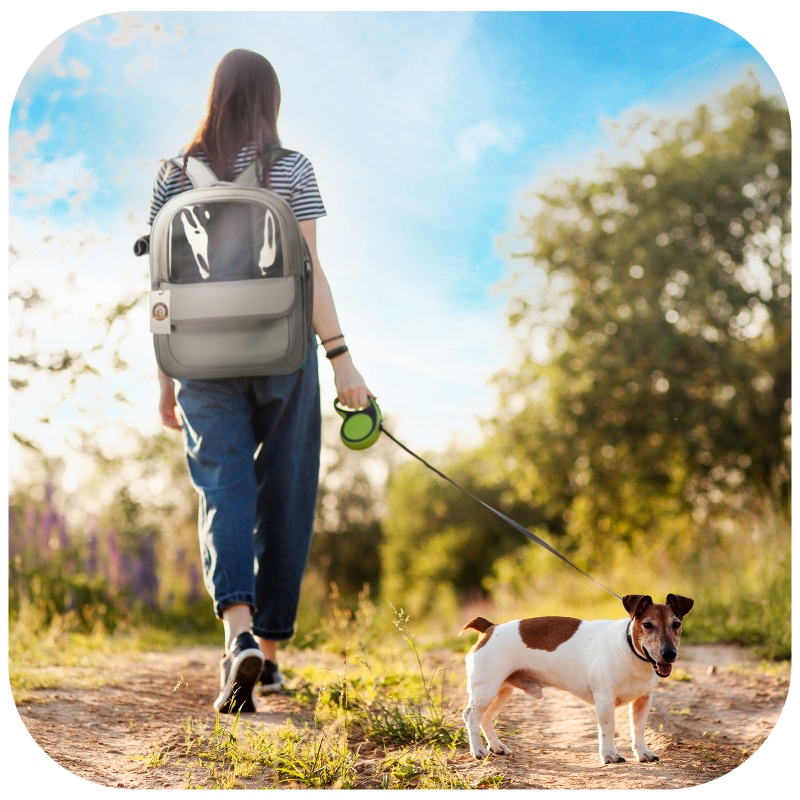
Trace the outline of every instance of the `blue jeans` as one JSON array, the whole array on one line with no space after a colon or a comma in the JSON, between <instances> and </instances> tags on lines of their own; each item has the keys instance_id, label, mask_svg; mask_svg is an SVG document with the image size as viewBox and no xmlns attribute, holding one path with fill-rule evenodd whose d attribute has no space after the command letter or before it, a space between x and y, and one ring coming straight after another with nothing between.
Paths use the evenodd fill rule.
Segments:
<instances>
[{"instance_id":1,"label":"blue jeans","mask_svg":"<svg viewBox=\"0 0 800 800\"><path fill-rule=\"evenodd\" d=\"M311 343L304 367L288 375L214 380L183 380L176 382L176 397L183 417L185 446L191 479L199 495L198 527L204 580L218 617L231 604L244 603L254 608L253 633L262 638L281 642L293 636L302 578L307 560L314 520L319 476L321 423L316 348Z\"/></svg>"}]
</instances>

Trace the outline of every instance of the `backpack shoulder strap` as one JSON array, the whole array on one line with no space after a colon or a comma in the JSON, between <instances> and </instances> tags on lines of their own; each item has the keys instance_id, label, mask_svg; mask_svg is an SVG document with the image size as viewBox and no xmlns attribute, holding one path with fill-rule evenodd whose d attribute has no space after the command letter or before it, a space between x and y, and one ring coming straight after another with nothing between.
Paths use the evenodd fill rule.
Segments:
<instances>
[{"instance_id":1,"label":"backpack shoulder strap","mask_svg":"<svg viewBox=\"0 0 800 800\"><path fill-rule=\"evenodd\" d=\"M238 175L234 182L239 185L259 187L263 187L263 167L260 158L256 158L253 162ZM268 155L268 168L270 168L282 158L295 152L281 147L271 149Z\"/></svg>"},{"instance_id":2,"label":"backpack shoulder strap","mask_svg":"<svg viewBox=\"0 0 800 800\"><path fill-rule=\"evenodd\" d=\"M175 164L178 168L185 171L194 188L208 186L218 181L218 179L210 167L198 159L190 156L185 158L181 157L172 159L171 163Z\"/></svg>"}]
</instances>

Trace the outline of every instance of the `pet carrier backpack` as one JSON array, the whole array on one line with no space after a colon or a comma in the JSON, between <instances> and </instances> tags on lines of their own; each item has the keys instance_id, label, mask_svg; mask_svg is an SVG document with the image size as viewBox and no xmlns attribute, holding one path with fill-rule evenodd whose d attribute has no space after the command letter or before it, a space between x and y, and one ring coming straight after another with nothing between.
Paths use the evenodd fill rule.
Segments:
<instances>
[{"instance_id":1,"label":"pet carrier backpack","mask_svg":"<svg viewBox=\"0 0 800 800\"><path fill-rule=\"evenodd\" d=\"M150 252L150 323L159 368L170 377L198 379L284 374L302 366L312 334L313 273L310 251L292 209L281 196L262 187L263 172L292 151L272 150L266 167L257 158L233 182L219 181L207 164L193 158L173 159L192 187L168 200L154 218L150 236L138 240L133 250L139 255Z\"/></svg>"}]
</instances>

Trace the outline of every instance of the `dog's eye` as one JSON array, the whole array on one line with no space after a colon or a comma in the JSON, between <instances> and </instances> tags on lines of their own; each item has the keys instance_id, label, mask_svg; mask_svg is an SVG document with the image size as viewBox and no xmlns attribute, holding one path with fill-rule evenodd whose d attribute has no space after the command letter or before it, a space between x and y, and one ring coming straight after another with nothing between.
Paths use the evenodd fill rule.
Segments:
<instances>
[{"instance_id":1,"label":"dog's eye","mask_svg":"<svg viewBox=\"0 0 800 800\"><path fill-rule=\"evenodd\" d=\"M680 621L677 621L673 622L672 626L674 630L679 630L681 627L681 623Z\"/></svg>"},{"instance_id":2,"label":"dog's eye","mask_svg":"<svg viewBox=\"0 0 800 800\"><path fill-rule=\"evenodd\" d=\"M644 629L650 630L654 627L653 623L649 621L645 621L643 624Z\"/></svg>"}]
</instances>

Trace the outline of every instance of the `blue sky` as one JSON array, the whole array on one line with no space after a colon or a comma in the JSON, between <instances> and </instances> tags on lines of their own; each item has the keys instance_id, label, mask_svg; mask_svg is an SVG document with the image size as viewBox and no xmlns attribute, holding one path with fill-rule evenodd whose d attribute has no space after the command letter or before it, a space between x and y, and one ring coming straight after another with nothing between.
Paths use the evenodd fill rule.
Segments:
<instances>
[{"instance_id":1,"label":"blue sky","mask_svg":"<svg viewBox=\"0 0 800 800\"><path fill-rule=\"evenodd\" d=\"M661 4L668 12L648 11L648 3L616 3L623 12L596 12L436 13L252 12L133 12L105 17L102 5L52 9L20 8L5 13L6 107L10 112L9 286L37 288L52 302L48 310L28 314L43 351L60 343L87 348L97 340L104 312L122 296L147 290L147 264L131 255L131 242L145 230L149 195L158 159L171 156L192 136L202 114L214 63L231 47L248 47L268 56L276 68L284 91L279 130L286 145L304 151L314 163L329 216L318 225L320 253L356 362L400 437L416 450L476 439L476 418L492 412L494 397L489 376L513 359L514 345L505 329L506 295L496 289L511 268L507 254L517 246L525 192L545 182L553 170L569 175L590 170L599 152L615 152L605 124L644 106L661 115L681 114L741 80L751 67L768 91L781 91L766 57L788 95L798 61L781 2L761 1L757 19L738 8L700 1ZM152 346L143 305L109 333L109 344L120 343L130 371L113 373L107 348L91 357L102 376L63 398L61 384L41 376L23 396L8 398L10 425L41 442L50 453L70 454L77 441L75 430L92 430L108 451L125 447L124 429L158 430ZM323 364L322 397L329 408L333 398L332 378ZM11 306L8 349L15 353L18 310ZM45 428L36 419L47 416L54 422ZM18 451L11 449L12 474Z\"/></svg>"},{"instance_id":2,"label":"blue sky","mask_svg":"<svg viewBox=\"0 0 800 800\"><path fill-rule=\"evenodd\" d=\"M772 71L754 47L728 27L705 17L679 12L295 12L133 12L95 17L62 33L36 58L34 49L13 103L9 136L11 286L37 286L54 301L55 311L29 312L42 348L64 341L86 348L95 340L105 309L122 295L146 289L146 262L130 255L130 243L145 230L149 195L158 159L175 155L200 123L214 63L232 47L245 47L264 53L276 66L284 95L278 129L286 145L306 152L315 166L329 216L318 224L320 253L355 360L398 433L413 447L436 448L477 437L476 419L491 412L495 398L488 378L511 359L514 346L505 330L506 295L496 289L510 270L507 254L517 248L522 195L552 174L585 171L612 145L605 125L644 105L661 116L683 112L755 71L767 90L781 91ZM113 375L104 351L92 357L102 376L65 400L44 377L21 401L11 398L11 424L56 449L72 449L74 426L93 429L100 414L107 446L120 441L115 423L148 430L157 428L151 347L143 305L109 335L121 342L130 371ZM322 396L327 408L334 398L331 376L322 372ZM59 421L56 438L34 423L39 416Z\"/></svg>"}]
</instances>

